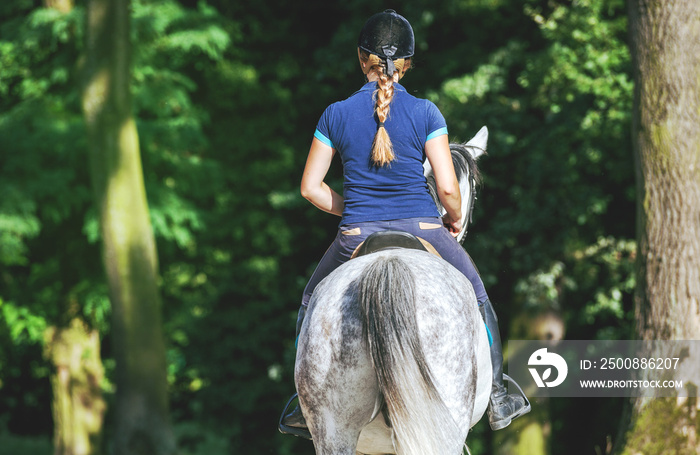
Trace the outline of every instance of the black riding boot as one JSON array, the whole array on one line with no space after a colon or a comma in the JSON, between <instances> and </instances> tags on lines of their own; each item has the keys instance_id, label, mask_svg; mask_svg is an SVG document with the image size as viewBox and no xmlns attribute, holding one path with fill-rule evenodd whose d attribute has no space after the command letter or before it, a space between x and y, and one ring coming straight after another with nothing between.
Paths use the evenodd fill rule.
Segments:
<instances>
[{"instance_id":1,"label":"black riding boot","mask_svg":"<svg viewBox=\"0 0 700 455\"><path fill-rule=\"evenodd\" d=\"M308 439L312 439L311 435L307 427L304 417L298 404L291 412L287 413L288 408L298 395L294 394L287 403L280 418L278 426L279 431L284 434L290 434ZM296 324L295 347L298 339L303 321L305 317L307 307L305 305L301 305L298 315L298 319Z\"/></svg>"},{"instance_id":2,"label":"black riding boot","mask_svg":"<svg viewBox=\"0 0 700 455\"><path fill-rule=\"evenodd\" d=\"M516 418L530 411L531 407L529 402L520 389L521 395L509 394L503 382L504 377L520 388L512 379L503 373L503 362L502 347L496 314L488 298L479 308L485 323L492 336L493 340L490 350L492 365L493 381L488 410L489 423L492 430L498 430L506 427Z\"/></svg>"}]
</instances>

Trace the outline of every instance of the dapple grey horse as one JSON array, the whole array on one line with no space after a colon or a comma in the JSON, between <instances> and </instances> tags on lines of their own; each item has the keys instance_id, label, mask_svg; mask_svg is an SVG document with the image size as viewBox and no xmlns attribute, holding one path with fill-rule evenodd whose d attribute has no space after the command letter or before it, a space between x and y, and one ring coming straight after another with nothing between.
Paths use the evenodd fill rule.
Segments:
<instances>
[{"instance_id":1,"label":"dapple grey horse","mask_svg":"<svg viewBox=\"0 0 700 455\"><path fill-rule=\"evenodd\" d=\"M351 260L337 269L319 284L313 294L299 337L295 370L295 378L299 399L318 455L394 454L405 455L454 455L462 453L469 430L483 415L488 404L492 377L488 338L471 284L461 273L437 255L413 249L383 249ZM465 152L469 154L472 162L485 151L488 132L483 129L466 145L451 146L464 201L463 213L468 215L473 199L475 166L469 166ZM426 174L430 183L431 169L426 165Z\"/></svg>"}]
</instances>

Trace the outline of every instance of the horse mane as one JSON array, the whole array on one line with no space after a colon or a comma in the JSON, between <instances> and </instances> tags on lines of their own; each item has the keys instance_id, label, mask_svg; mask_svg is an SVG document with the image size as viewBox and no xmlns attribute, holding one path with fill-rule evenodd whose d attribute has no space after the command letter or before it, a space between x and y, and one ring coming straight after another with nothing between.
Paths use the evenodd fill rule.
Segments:
<instances>
[{"instance_id":1,"label":"horse mane","mask_svg":"<svg viewBox=\"0 0 700 455\"><path fill-rule=\"evenodd\" d=\"M459 143L450 143L450 149L457 180L461 182L463 178L469 175L474 177L475 186L480 186L482 182L481 174L476 160L469 151L470 145ZM437 189L434 175L431 173L427 180L428 188L431 195L436 204L438 211L442 211L443 207L437 195Z\"/></svg>"},{"instance_id":2,"label":"horse mane","mask_svg":"<svg viewBox=\"0 0 700 455\"><path fill-rule=\"evenodd\" d=\"M480 185L482 180L480 171L476 160L469 151L470 146L463 144L451 143L450 148L458 180L468 171L474 178L477 185Z\"/></svg>"}]
</instances>

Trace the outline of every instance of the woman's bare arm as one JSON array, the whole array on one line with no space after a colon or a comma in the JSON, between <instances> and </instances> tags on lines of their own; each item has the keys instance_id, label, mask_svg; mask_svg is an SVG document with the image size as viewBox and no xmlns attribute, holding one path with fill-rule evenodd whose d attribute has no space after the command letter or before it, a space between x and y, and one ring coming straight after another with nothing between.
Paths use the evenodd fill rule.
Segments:
<instances>
[{"instance_id":1,"label":"woman's bare arm","mask_svg":"<svg viewBox=\"0 0 700 455\"><path fill-rule=\"evenodd\" d=\"M425 152L434 173L436 184L438 198L447 212L442 221L454 237L462 230L461 195L459 185L454 168L453 164L447 135L441 135L427 141L425 145Z\"/></svg>"},{"instance_id":2,"label":"woman's bare arm","mask_svg":"<svg viewBox=\"0 0 700 455\"><path fill-rule=\"evenodd\" d=\"M315 138L314 138L308 155L301 182L301 193L304 198L308 200L315 206L324 211L338 216L342 216L344 205L343 197L328 186L324 181L336 150Z\"/></svg>"}]
</instances>

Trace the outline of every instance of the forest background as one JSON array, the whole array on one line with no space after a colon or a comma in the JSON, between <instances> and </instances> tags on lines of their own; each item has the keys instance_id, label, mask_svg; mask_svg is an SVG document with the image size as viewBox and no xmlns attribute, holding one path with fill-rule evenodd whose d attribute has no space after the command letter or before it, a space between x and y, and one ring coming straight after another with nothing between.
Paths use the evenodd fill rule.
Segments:
<instances>
[{"instance_id":1,"label":"forest background","mask_svg":"<svg viewBox=\"0 0 700 455\"><path fill-rule=\"evenodd\" d=\"M351 95L364 82L356 60L356 36L367 16L392 7L411 21L416 35L416 57L403 83L411 93L434 101L446 117L451 141L468 141L483 124L490 128L488 155L479 161L484 178L465 245L479 269L497 311L504 340L555 337L592 340L634 338L635 181L630 129L633 89L625 0L485 0L325 1L132 0L132 91L150 213L158 248L171 420L181 453L214 455L234 453L313 454L311 443L277 433L277 418L293 389L294 325L303 287L336 230L338 219L318 211L299 196L298 183L316 123L326 105ZM110 336L110 304L101 261L97 211L92 198L79 80L85 47L85 0L5 0L0 5L0 454L51 454L56 415L57 351L67 342L55 334L78 323L83 333L96 335L99 354L92 357L106 409L100 447L109 451L115 367ZM620 427L623 399L571 399L536 400L531 418L500 433L522 438L532 424L541 453L608 453ZM504 444L482 421L469 436L472 454L492 453ZM343 184L338 161L329 180L337 190Z\"/></svg>"}]
</instances>

